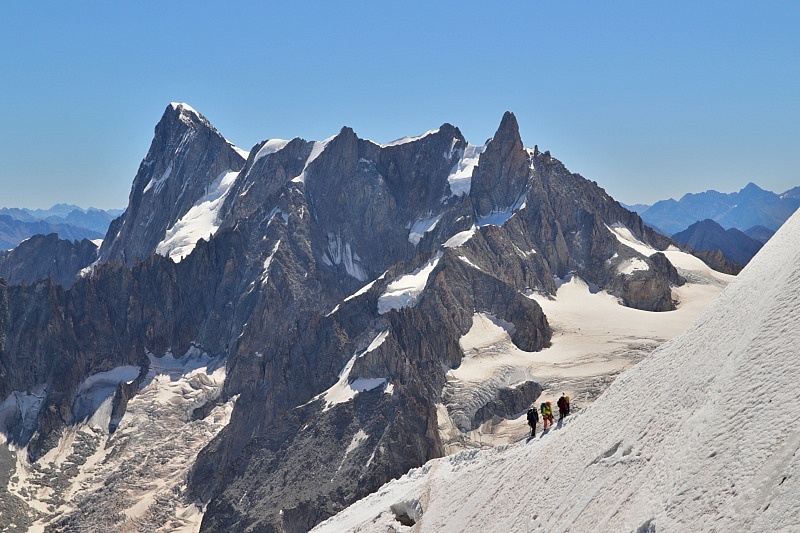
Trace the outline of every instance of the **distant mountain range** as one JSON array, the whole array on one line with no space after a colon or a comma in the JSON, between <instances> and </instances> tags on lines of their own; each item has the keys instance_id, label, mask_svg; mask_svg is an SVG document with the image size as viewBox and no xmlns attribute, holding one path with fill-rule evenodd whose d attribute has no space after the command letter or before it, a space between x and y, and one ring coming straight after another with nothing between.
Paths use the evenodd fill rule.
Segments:
<instances>
[{"instance_id":1,"label":"distant mountain range","mask_svg":"<svg viewBox=\"0 0 800 533\"><path fill-rule=\"evenodd\" d=\"M756 226L762 226L775 232L800 205L800 187L796 187L782 194L778 194L762 189L753 183L749 184L736 193L723 193L713 190L700 193L688 193L679 200L669 199L659 201L652 205L638 204L625 206L631 210L637 212L648 225L667 235L672 235L684 230L696 222L708 219L715 221L725 229L736 228L745 232Z\"/></svg>"},{"instance_id":2,"label":"distant mountain range","mask_svg":"<svg viewBox=\"0 0 800 533\"><path fill-rule=\"evenodd\" d=\"M79 241L83 239L102 239L106 232L112 220L122 214L123 210L118 209L104 210L94 208L84 209L77 206L65 204L57 204L49 209L0 208L0 249L7 250L15 247L23 241L35 235L44 235L55 233L61 238L66 240Z\"/></svg>"},{"instance_id":3,"label":"distant mountain range","mask_svg":"<svg viewBox=\"0 0 800 533\"><path fill-rule=\"evenodd\" d=\"M672 237L675 241L686 244L697 250L721 251L724 257L733 262L742 266L746 265L761 248L764 243L750 236L736 228L725 229L713 220L708 219L694 223L686 230L676 233Z\"/></svg>"}]
</instances>

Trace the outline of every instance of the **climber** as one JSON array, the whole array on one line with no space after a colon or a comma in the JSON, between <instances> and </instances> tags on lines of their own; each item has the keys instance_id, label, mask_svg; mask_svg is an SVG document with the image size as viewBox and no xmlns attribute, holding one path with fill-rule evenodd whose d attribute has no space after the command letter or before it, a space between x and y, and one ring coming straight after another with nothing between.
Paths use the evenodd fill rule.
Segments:
<instances>
[{"instance_id":1,"label":"climber","mask_svg":"<svg viewBox=\"0 0 800 533\"><path fill-rule=\"evenodd\" d=\"M559 421L563 420L564 417L567 416L567 403L564 392L562 396L558 399L557 404L559 411Z\"/></svg>"},{"instance_id":2,"label":"climber","mask_svg":"<svg viewBox=\"0 0 800 533\"><path fill-rule=\"evenodd\" d=\"M553 423L552 409L550 402L545 402L541 404L540 409L542 415L543 427L543 431L546 431L548 428L548 422L552 427Z\"/></svg>"},{"instance_id":3,"label":"climber","mask_svg":"<svg viewBox=\"0 0 800 533\"><path fill-rule=\"evenodd\" d=\"M531 428L531 433L530 437L533 438L535 437L535 432L536 426L538 422L538 414L535 406L531 406L527 412L527 418L528 424Z\"/></svg>"}]
</instances>

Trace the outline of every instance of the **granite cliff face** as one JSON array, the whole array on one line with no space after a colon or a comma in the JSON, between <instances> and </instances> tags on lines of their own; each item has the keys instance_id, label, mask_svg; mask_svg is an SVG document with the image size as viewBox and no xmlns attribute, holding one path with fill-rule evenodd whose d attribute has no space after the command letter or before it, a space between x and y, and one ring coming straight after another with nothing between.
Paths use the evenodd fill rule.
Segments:
<instances>
[{"instance_id":1,"label":"granite cliff face","mask_svg":"<svg viewBox=\"0 0 800 533\"><path fill-rule=\"evenodd\" d=\"M227 358L227 376L219 402L238 397L229 423L197 457L188 479L188 497L208 504L202 530L304 531L398 475L445 453L438 427L441 415L450 417L463 432L491 418L518 414L542 392L534 376L499 378L474 402L461 405L445 378L464 358L461 342L480 312L505 326L515 347L530 352L547 347L552 333L542 309L526 293L556 294L556 279L573 273L618 296L625 305L655 312L674 308L670 287L684 282L663 254L644 255L617 238L621 230L660 250L673 242L651 230L594 184L571 172L549 154L523 148L514 114L506 113L496 134L484 148L469 145L456 127L446 124L427 134L382 145L360 138L348 127L324 142L268 140L255 146L245 160L204 118L185 105L170 105L156 129L156 135L134 181L127 211L111 225L92 273L67 289L48 281L26 286L0 285L0 394L7 399L23 391L31 397L25 408L7 405L2 418L6 433L35 460L57 444L61 430L89 414L80 399L89 377L120 368L133 368L115 393L113 421L124 417L125 404L155 357L198 351ZM193 417L203 418L213 406L197 404Z\"/></svg>"}]
</instances>

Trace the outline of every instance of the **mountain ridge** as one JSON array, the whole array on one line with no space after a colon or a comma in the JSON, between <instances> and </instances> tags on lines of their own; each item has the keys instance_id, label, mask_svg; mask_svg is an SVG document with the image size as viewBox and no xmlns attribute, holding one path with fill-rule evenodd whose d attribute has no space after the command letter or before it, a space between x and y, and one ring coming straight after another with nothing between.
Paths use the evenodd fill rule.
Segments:
<instances>
[{"instance_id":1,"label":"mountain ridge","mask_svg":"<svg viewBox=\"0 0 800 533\"><path fill-rule=\"evenodd\" d=\"M719 250L726 258L735 263L742 266L746 265L750 260L760 249L763 243L757 241L736 228L725 229L713 220L707 219L696 223L683 231L675 234L671 237L678 242L687 244L693 248L699 250L715 251Z\"/></svg>"},{"instance_id":2,"label":"mountain ridge","mask_svg":"<svg viewBox=\"0 0 800 533\"><path fill-rule=\"evenodd\" d=\"M687 193L679 200L669 199L659 201L652 205L641 204L637 205L637 211L648 224L670 234L676 233L684 230L696 222L706 219L712 219L726 229L735 228L745 231L757 225L765 226L774 232L800 205L800 195L794 194L796 188L779 195L765 190L750 182L739 191L731 193L722 193L711 189L701 193Z\"/></svg>"},{"instance_id":3,"label":"mountain ridge","mask_svg":"<svg viewBox=\"0 0 800 533\"><path fill-rule=\"evenodd\" d=\"M656 312L672 311L679 303L673 291L684 284L688 255L622 207L595 183L574 174L548 152L523 148L514 114L505 113L495 136L483 148L469 145L456 127L446 124L428 134L382 145L360 138L347 126L326 141L264 141L244 156L199 114L185 105L170 104L155 129L154 139L132 183L128 208L109 228L96 261L68 290L48 280L28 286L6 285L0 299L3 331L1 396L12 399L24 391L38 391L35 402L7 404L0 412L6 435L35 461L57 449L64 433L87 417L82 397L96 375L126 375L139 367L138 377L104 386L108 395L91 416L108 442L118 442L115 431L126 424L125 409L157 361L196 354L225 362L225 377L218 394L193 404L190 418L207 416L221 405L232 405L229 422L209 439L188 471L185 496L207 504L201 529L305 530L391 479L447 451L440 420L456 420L465 431L495 417L508 417L543 391L530 365L494 375L491 380L448 395L455 403L440 406L442 395L456 386L448 376L467 360L460 341L483 316L507 327L510 347L530 355L549 346L553 331L535 295L555 296L558 280L576 275L630 308ZM81 518L80 504L66 515L47 519L64 525ZM310 465L324 473L327 483L308 476ZM309 464L288 461L290 457L308 457Z\"/></svg>"}]
</instances>

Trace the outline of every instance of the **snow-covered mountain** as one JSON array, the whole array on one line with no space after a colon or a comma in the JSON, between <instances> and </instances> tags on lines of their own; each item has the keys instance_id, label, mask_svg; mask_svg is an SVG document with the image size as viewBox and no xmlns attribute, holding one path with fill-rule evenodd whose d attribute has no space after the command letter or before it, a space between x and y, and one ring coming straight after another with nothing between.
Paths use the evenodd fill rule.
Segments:
<instances>
[{"instance_id":1,"label":"snow-covered mountain","mask_svg":"<svg viewBox=\"0 0 800 533\"><path fill-rule=\"evenodd\" d=\"M132 528L175 519L177 528L202 520L201 530L305 531L391 480L432 459L466 448L513 441L526 431L518 416L532 401L569 389L578 405L590 403L618 374L684 328L730 280L643 223L596 184L572 173L548 152L524 148L514 114L505 113L495 135L483 146L471 145L452 124L384 145L360 138L347 126L325 141L268 139L245 153L231 144L199 113L186 104L170 104L156 127L153 142L135 177L126 211L110 226L97 260L68 288L48 280L22 285L0 284L0 428L17 453L17 476L8 508L30 510L29 521L54 527ZM145 442L169 455L170 467L136 471L135 485L113 473L133 470ZM56 487L41 488L50 473L59 480ZM174 386L156 389L166 373ZM131 504L146 493L147 506Z\"/></svg>"},{"instance_id":2,"label":"snow-covered mountain","mask_svg":"<svg viewBox=\"0 0 800 533\"><path fill-rule=\"evenodd\" d=\"M555 429L530 441L482 452L473 450L430 462L382 488L315 529L319 531L413 531L456 531L659 531L795 531L800 523L799 490L800 400L795 392L800 372L800 217L798 212L777 233L721 295L684 333L661 346L649 357L620 376L595 403L569 417Z\"/></svg>"}]
</instances>

